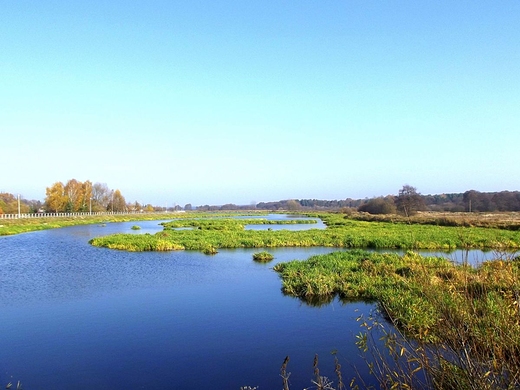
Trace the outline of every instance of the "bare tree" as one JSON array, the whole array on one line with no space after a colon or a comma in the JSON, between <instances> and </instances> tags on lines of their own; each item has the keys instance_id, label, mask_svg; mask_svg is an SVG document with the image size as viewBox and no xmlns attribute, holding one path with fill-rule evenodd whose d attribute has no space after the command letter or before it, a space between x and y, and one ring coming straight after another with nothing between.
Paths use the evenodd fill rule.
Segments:
<instances>
[{"instance_id":1,"label":"bare tree","mask_svg":"<svg viewBox=\"0 0 520 390\"><path fill-rule=\"evenodd\" d=\"M406 216L410 216L416 214L417 212L426 209L425 204L423 199L420 194L415 187L405 184L399 192L396 202L397 208L399 212Z\"/></svg>"}]
</instances>

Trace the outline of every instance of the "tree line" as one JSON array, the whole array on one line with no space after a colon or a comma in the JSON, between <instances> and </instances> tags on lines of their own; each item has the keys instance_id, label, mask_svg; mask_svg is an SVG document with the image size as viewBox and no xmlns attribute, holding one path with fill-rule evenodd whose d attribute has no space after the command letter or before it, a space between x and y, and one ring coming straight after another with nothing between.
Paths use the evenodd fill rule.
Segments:
<instances>
[{"instance_id":1,"label":"tree line","mask_svg":"<svg viewBox=\"0 0 520 390\"><path fill-rule=\"evenodd\" d=\"M368 212L372 214L389 214L397 212L406 215L412 214L418 211L461 212L511 212L520 211L520 191L482 192L472 190L456 194L422 195L418 193L415 187L404 185L397 196L392 196L380 197L367 200L357 208L360 211Z\"/></svg>"},{"instance_id":2,"label":"tree line","mask_svg":"<svg viewBox=\"0 0 520 390\"><path fill-rule=\"evenodd\" d=\"M143 205L138 202L127 203L120 190L116 189L111 189L104 183L93 183L89 180L82 182L75 179L70 179L65 183L57 182L46 188L46 196L44 202L33 200L20 199L20 203L15 195L6 192L0 193L0 213L10 214L17 213L19 203L21 213L52 212L148 211L146 212L159 211L198 210L202 211L237 210L286 210L290 211L307 210L356 210L373 214L386 214L399 213L407 215L424 210L446 212L491 212L520 211L520 191L482 192L471 190L461 193L453 193L433 195L421 195L414 186L404 185L397 194L372 198L358 199L347 198L342 200L294 199L255 203L247 205L238 205L230 203L222 205L203 205L195 207L189 203L182 207L177 205L169 208L148 204Z\"/></svg>"},{"instance_id":3,"label":"tree line","mask_svg":"<svg viewBox=\"0 0 520 390\"><path fill-rule=\"evenodd\" d=\"M258 203L255 209L266 210L341 210L352 209L373 214L387 214L400 213L404 215L414 214L418 211L459 212L497 212L520 211L520 191L482 192L471 190L461 193L454 193L431 195L421 195L414 186L404 185L399 191L397 195L391 195L362 199L354 199L348 198L344 200L293 199Z\"/></svg>"},{"instance_id":4,"label":"tree line","mask_svg":"<svg viewBox=\"0 0 520 390\"><path fill-rule=\"evenodd\" d=\"M112 211L116 212L129 211L129 206L126 201L120 190L112 190L104 183L93 183L89 180L82 182L75 179L71 179L64 183L59 181L46 188L46 197L44 203L45 212L87 212Z\"/></svg>"},{"instance_id":5,"label":"tree line","mask_svg":"<svg viewBox=\"0 0 520 390\"><path fill-rule=\"evenodd\" d=\"M59 181L46 188L46 196L43 203L39 201L23 199L9 193L0 193L0 214L4 214L27 213L34 213L45 212L49 213L72 212L90 212L113 211L115 212L148 210L149 206L143 206L136 202L132 204L126 202L125 198L119 189L112 190L104 183L93 183L89 180L82 182L75 179L71 179L64 183Z\"/></svg>"}]
</instances>

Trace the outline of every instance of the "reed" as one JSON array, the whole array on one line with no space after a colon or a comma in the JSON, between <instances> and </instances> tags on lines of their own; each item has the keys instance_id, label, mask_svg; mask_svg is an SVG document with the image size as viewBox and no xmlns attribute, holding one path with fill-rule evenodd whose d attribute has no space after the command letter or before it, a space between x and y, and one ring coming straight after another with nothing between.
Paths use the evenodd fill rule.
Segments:
<instances>
[{"instance_id":1,"label":"reed","mask_svg":"<svg viewBox=\"0 0 520 390\"><path fill-rule=\"evenodd\" d=\"M514 258L485 262L476 268L454 264L445 259L424 257L408 251L404 256L374 253L359 250L314 256L307 260L278 264L273 268L280 273L284 292L299 297L306 302L311 297L338 295L343 299L362 299L376 301L385 321L375 317L359 319L366 331L358 336L358 345L362 351L372 354L367 361L383 388L496 389L518 388L520 384L520 262ZM378 340L384 340L383 351ZM388 321L394 326L388 331Z\"/></svg>"}]
</instances>

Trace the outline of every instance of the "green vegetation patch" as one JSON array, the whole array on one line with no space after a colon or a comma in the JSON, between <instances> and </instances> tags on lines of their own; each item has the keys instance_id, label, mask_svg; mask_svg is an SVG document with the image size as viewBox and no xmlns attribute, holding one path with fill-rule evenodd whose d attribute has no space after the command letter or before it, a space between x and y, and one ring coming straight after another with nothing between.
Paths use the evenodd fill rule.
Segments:
<instances>
[{"instance_id":1,"label":"green vegetation patch","mask_svg":"<svg viewBox=\"0 0 520 390\"><path fill-rule=\"evenodd\" d=\"M185 249L184 247L171 241L147 234L132 234L133 238L132 240L128 240L128 235L124 234L117 234L108 236L102 238L104 243L103 247L134 252L143 251L166 251L181 250Z\"/></svg>"},{"instance_id":2,"label":"green vegetation patch","mask_svg":"<svg viewBox=\"0 0 520 390\"><path fill-rule=\"evenodd\" d=\"M358 221L347 219L340 215L324 214L320 216L327 225L327 229L291 230L245 230L244 225L254 223L287 223L287 221L270 221L259 219L204 218L177 220L163 224L164 230L154 235L156 240L170 242L173 247L191 250L203 250L208 247L218 248L259 248L282 247L311 247L316 246L350 248L407 249L453 250L457 248L520 249L520 232L486 228L468 227L454 227L427 225L411 225L399 223ZM120 249L140 247L136 242L140 239L133 234L119 235L96 238L90 241L92 245L103 247L116 246ZM188 227L192 229L175 230Z\"/></svg>"},{"instance_id":3,"label":"green vegetation patch","mask_svg":"<svg viewBox=\"0 0 520 390\"><path fill-rule=\"evenodd\" d=\"M282 279L283 291L313 305L329 301L338 294L344 301L359 300L376 301L382 313L398 330L387 332L375 316L357 318L367 331L356 336L358 347L374 359L369 365L379 368L374 372L383 388L490 389L518 389L520 374L520 258L485 262L476 268L455 264L445 259L433 257L423 257L409 251L404 255L375 253L360 250L313 256L305 261L295 261L277 264L274 268ZM432 385L417 386L425 376ZM370 332L377 328L376 337ZM385 345L375 343L373 337Z\"/></svg>"},{"instance_id":4,"label":"green vegetation patch","mask_svg":"<svg viewBox=\"0 0 520 390\"><path fill-rule=\"evenodd\" d=\"M301 224L315 224L318 222L313 219L298 219L276 220L269 220L261 218L256 219L252 218L248 219L218 218L198 218L196 219L190 219L178 220L162 223L165 230L172 230L182 228L193 228L201 230L221 230L225 231L234 230L244 230L246 225L278 225Z\"/></svg>"},{"instance_id":5,"label":"green vegetation patch","mask_svg":"<svg viewBox=\"0 0 520 390\"><path fill-rule=\"evenodd\" d=\"M253 260L257 262L269 262L273 260L274 258L274 256L270 253L266 251L261 251L263 252L260 252L253 254Z\"/></svg>"},{"instance_id":6,"label":"green vegetation patch","mask_svg":"<svg viewBox=\"0 0 520 390\"><path fill-rule=\"evenodd\" d=\"M420 256L410 251L403 256L396 254L368 252L361 249L314 256L305 261L294 261L277 264L274 268L280 275L284 293L306 300L310 300L338 295L345 300L360 300L377 301L387 316L407 334L419 339L434 341L444 339L449 332L455 338L457 329L446 329L445 323L473 324L470 337L481 341L492 340L508 335L508 340L513 340L520 346L520 314L516 296L520 288L519 276L520 262L516 260L486 262L476 268L455 264L444 258Z\"/></svg>"}]
</instances>

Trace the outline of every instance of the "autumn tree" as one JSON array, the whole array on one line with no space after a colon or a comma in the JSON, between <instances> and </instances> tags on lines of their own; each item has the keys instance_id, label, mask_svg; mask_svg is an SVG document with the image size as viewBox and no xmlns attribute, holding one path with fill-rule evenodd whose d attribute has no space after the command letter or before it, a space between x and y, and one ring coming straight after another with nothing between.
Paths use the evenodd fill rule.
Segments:
<instances>
[{"instance_id":1,"label":"autumn tree","mask_svg":"<svg viewBox=\"0 0 520 390\"><path fill-rule=\"evenodd\" d=\"M97 183L93 184L89 180L82 182L75 179L70 179L65 185L61 182L56 182L50 187L46 189L46 193L45 206L48 211L61 212L89 212L92 205L92 211L105 211L109 210L118 211L122 211L126 210L126 204L124 198L119 190L111 191L105 183Z\"/></svg>"},{"instance_id":2,"label":"autumn tree","mask_svg":"<svg viewBox=\"0 0 520 390\"><path fill-rule=\"evenodd\" d=\"M287 210L294 211L300 210L302 208L300 203L298 200L292 199L291 200L287 200L286 205Z\"/></svg>"},{"instance_id":3,"label":"autumn tree","mask_svg":"<svg viewBox=\"0 0 520 390\"><path fill-rule=\"evenodd\" d=\"M83 183L82 182L81 191L81 195L80 204L78 210L79 211L83 212L90 211L90 207L92 199L92 197L93 183L88 180Z\"/></svg>"},{"instance_id":4,"label":"autumn tree","mask_svg":"<svg viewBox=\"0 0 520 390\"><path fill-rule=\"evenodd\" d=\"M64 185L64 190L66 198L65 211L68 212L75 212L80 210L83 195L82 193L83 189L82 183L75 179L71 179Z\"/></svg>"},{"instance_id":5,"label":"autumn tree","mask_svg":"<svg viewBox=\"0 0 520 390\"><path fill-rule=\"evenodd\" d=\"M57 213L65 211L65 206L67 203L67 197L65 193L65 189L62 182L55 182L51 187L47 187L46 190L45 206L48 211L52 211Z\"/></svg>"},{"instance_id":6,"label":"autumn tree","mask_svg":"<svg viewBox=\"0 0 520 390\"><path fill-rule=\"evenodd\" d=\"M424 201L420 194L415 187L405 184L399 192L396 202L397 210L401 213L406 216L410 216L416 214L417 212L425 209Z\"/></svg>"},{"instance_id":7,"label":"autumn tree","mask_svg":"<svg viewBox=\"0 0 520 390\"><path fill-rule=\"evenodd\" d=\"M14 214L18 213L18 207L20 203L20 213L26 213L30 212L30 207L27 201L21 199L19 204L18 197L10 193L0 193L0 214Z\"/></svg>"},{"instance_id":8,"label":"autumn tree","mask_svg":"<svg viewBox=\"0 0 520 390\"><path fill-rule=\"evenodd\" d=\"M111 207L113 211L118 212L126 211L126 203L125 199L118 188L113 192L111 202Z\"/></svg>"}]
</instances>

